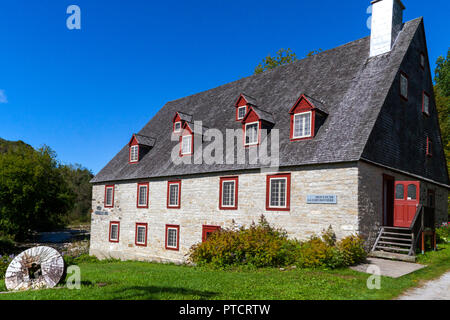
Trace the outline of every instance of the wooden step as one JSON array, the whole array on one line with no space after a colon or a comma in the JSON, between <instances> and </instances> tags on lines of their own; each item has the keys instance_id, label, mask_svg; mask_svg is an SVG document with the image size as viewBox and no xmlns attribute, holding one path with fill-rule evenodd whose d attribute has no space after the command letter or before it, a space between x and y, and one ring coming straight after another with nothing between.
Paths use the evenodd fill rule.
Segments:
<instances>
[{"instance_id":1,"label":"wooden step","mask_svg":"<svg viewBox=\"0 0 450 320\"><path fill-rule=\"evenodd\" d=\"M406 231L410 232L411 231L407 228L401 227L387 227L386 226L382 227L386 230L386 229L399 230Z\"/></svg>"},{"instance_id":2,"label":"wooden step","mask_svg":"<svg viewBox=\"0 0 450 320\"><path fill-rule=\"evenodd\" d=\"M413 244L402 243L390 242L380 241L377 243L381 244L385 244L398 246L402 246L411 247L412 245Z\"/></svg>"},{"instance_id":3,"label":"wooden step","mask_svg":"<svg viewBox=\"0 0 450 320\"><path fill-rule=\"evenodd\" d=\"M402 254L389 252L379 251L373 251L369 253L369 257L373 257L385 259L402 261L409 262L415 262L417 257L408 255Z\"/></svg>"},{"instance_id":4,"label":"wooden step","mask_svg":"<svg viewBox=\"0 0 450 320\"><path fill-rule=\"evenodd\" d=\"M412 238L398 238L394 237L380 236L380 240L381 238L385 239L394 240L401 241L405 241L412 242Z\"/></svg>"},{"instance_id":5,"label":"wooden step","mask_svg":"<svg viewBox=\"0 0 450 320\"><path fill-rule=\"evenodd\" d=\"M396 248L390 247L378 246L377 244L376 249L391 251L397 251L408 252L408 254L410 250L408 249Z\"/></svg>"},{"instance_id":6,"label":"wooden step","mask_svg":"<svg viewBox=\"0 0 450 320\"><path fill-rule=\"evenodd\" d=\"M403 233L386 232L385 232L383 232L382 235L385 234L394 235L403 236L407 236L411 238L412 238L412 234L410 232L409 234Z\"/></svg>"}]
</instances>

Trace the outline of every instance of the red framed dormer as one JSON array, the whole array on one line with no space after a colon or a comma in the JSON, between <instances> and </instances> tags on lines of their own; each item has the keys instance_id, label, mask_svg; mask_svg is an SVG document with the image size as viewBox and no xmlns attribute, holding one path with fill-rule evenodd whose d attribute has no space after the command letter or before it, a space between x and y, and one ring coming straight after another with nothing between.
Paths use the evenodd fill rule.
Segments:
<instances>
[{"instance_id":1,"label":"red framed dormer","mask_svg":"<svg viewBox=\"0 0 450 320\"><path fill-rule=\"evenodd\" d=\"M172 120L173 123L172 128L172 132L175 133L179 134L182 132L184 124L187 122L191 122L192 120L192 116L179 111L177 111L174 116Z\"/></svg>"},{"instance_id":2,"label":"red framed dormer","mask_svg":"<svg viewBox=\"0 0 450 320\"><path fill-rule=\"evenodd\" d=\"M185 156L189 156L193 154L194 146L194 133L193 129L189 123L185 122L183 126L182 130L180 133L179 141L180 143L180 149L179 153L181 157Z\"/></svg>"},{"instance_id":3,"label":"red framed dormer","mask_svg":"<svg viewBox=\"0 0 450 320\"><path fill-rule=\"evenodd\" d=\"M261 129L270 129L274 124L274 120L272 114L262 110L255 106L250 106L245 116L242 120L243 132L243 141L244 147L258 146L261 142Z\"/></svg>"},{"instance_id":4,"label":"red framed dormer","mask_svg":"<svg viewBox=\"0 0 450 320\"><path fill-rule=\"evenodd\" d=\"M139 161L139 152L140 152L139 148L140 148L136 135L133 135L128 145L129 145L129 155L128 159L129 163L133 164L134 163L138 163Z\"/></svg>"},{"instance_id":5,"label":"red framed dormer","mask_svg":"<svg viewBox=\"0 0 450 320\"><path fill-rule=\"evenodd\" d=\"M290 117L290 141L306 140L314 138L319 128L324 121L327 115L323 110L323 104L316 100L303 94L298 99L289 111Z\"/></svg>"},{"instance_id":6,"label":"red framed dormer","mask_svg":"<svg viewBox=\"0 0 450 320\"><path fill-rule=\"evenodd\" d=\"M243 95L241 93L235 104L235 117L236 121L242 121L246 114L248 110L248 102Z\"/></svg>"}]
</instances>

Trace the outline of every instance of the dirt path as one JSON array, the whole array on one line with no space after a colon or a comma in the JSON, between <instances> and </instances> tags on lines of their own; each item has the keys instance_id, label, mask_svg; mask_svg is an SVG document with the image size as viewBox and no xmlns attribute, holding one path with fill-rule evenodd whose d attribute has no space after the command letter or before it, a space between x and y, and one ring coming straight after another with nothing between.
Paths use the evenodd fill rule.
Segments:
<instances>
[{"instance_id":1,"label":"dirt path","mask_svg":"<svg viewBox=\"0 0 450 320\"><path fill-rule=\"evenodd\" d=\"M409 290L396 299L401 300L450 300L450 272L447 272L438 279L429 281L422 287Z\"/></svg>"}]
</instances>

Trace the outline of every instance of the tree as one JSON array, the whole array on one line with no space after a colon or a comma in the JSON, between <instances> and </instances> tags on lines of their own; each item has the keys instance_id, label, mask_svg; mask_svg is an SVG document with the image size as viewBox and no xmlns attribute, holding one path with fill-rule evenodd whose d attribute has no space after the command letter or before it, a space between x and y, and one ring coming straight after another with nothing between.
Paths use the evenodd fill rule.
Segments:
<instances>
[{"instance_id":1,"label":"tree","mask_svg":"<svg viewBox=\"0 0 450 320\"><path fill-rule=\"evenodd\" d=\"M283 49L281 49L277 52L275 56L273 57L269 55L256 67L254 73L257 74L262 73L262 72L276 68L278 66L286 64L293 62L297 60L296 54L291 51L292 50L288 48L287 50Z\"/></svg>"},{"instance_id":2,"label":"tree","mask_svg":"<svg viewBox=\"0 0 450 320\"><path fill-rule=\"evenodd\" d=\"M443 145L447 163L447 168L450 167L450 96L450 49L449 47L446 58L442 57L442 56L437 59L434 79L435 83L434 89L437 109ZM450 213L450 205L449 207L449 215Z\"/></svg>"},{"instance_id":3,"label":"tree","mask_svg":"<svg viewBox=\"0 0 450 320\"><path fill-rule=\"evenodd\" d=\"M69 188L75 195L75 202L73 208L69 212L67 218L69 223L78 222L87 222L91 219L89 214L91 209L92 189L90 182L94 175L91 171L83 167L79 163L74 165L64 165L60 167L61 173Z\"/></svg>"},{"instance_id":4,"label":"tree","mask_svg":"<svg viewBox=\"0 0 450 320\"><path fill-rule=\"evenodd\" d=\"M13 148L9 148L6 152L0 153L0 234L14 236L16 240L21 240L27 237L30 231L43 231L62 226L67 212L73 207L74 195L69 188L59 169L55 153L46 145L37 151L25 144L18 144Z\"/></svg>"}]
</instances>

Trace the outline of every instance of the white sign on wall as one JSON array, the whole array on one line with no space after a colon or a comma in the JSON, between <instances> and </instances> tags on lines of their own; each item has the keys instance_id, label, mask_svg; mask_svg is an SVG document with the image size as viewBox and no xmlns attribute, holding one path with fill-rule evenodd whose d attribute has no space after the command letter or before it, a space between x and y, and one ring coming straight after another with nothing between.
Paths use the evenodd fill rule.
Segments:
<instances>
[{"instance_id":1,"label":"white sign on wall","mask_svg":"<svg viewBox=\"0 0 450 320\"><path fill-rule=\"evenodd\" d=\"M337 204L337 196L335 195L307 195L307 203L310 204Z\"/></svg>"}]
</instances>

